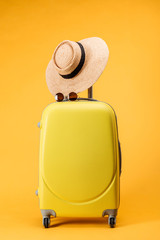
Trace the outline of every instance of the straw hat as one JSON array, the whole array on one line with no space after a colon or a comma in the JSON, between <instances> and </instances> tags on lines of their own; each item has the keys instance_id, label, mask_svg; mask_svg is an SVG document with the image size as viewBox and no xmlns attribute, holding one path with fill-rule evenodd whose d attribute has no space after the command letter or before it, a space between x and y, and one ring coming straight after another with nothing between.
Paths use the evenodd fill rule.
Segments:
<instances>
[{"instance_id":1,"label":"straw hat","mask_svg":"<svg viewBox=\"0 0 160 240\"><path fill-rule=\"evenodd\" d=\"M105 42L101 38L95 37L84 39L77 42L66 40L62 42L57 46L55 50L52 58L47 67L46 72L46 79L48 87L50 91L54 97L57 93L61 93L65 96L72 92L78 93L85 90L93 85L97 81L99 77L102 73L107 63L109 52L108 48Z\"/></svg>"}]
</instances>

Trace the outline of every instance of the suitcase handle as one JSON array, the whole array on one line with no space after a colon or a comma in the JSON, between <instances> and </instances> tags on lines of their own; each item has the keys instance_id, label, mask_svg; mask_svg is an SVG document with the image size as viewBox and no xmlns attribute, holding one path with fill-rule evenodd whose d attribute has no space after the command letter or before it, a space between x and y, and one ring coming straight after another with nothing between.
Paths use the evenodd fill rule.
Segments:
<instances>
[{"instance_id":1,"label":"suitcase handle","mask_svg":"<svg viewBox=\"0 0 160 240\"><path fill-rule=\"evenodd\" d=\"M93 96L93 87L92 85L89 89L88 87L88 98L91 98L92 100Z\"/></svg>"},{"instance_id":2,"label":"suitcase handle","mask_svg":"<svg viewBox=\"0 0 160 240\"><path fill-rule=\"evenodd\" d=\"M119 164L120 170L120 174L121 176L122 168L122 159L121 146L119 141L118 140L119 153Z\"/></svg>"},{"instance_id":3,"label":"suitcase handle","mask_svg":"<svg viewBox=\"0 0 160 240\"><path fill-rule=\"evenodd\" d=\"M77 100L81 100L94 101L98 101L98 100L91 98L77 98ZM65 101L65 100L64 99L64 101Z\"/></svg>"},{"instance_id":4,"label":"suitcase handle","mask_svg":"<svg viewBox=\"0 0 160 240\"><path fill-rule=\"evenodd\" d=\"M91 98L77 98L77 100L81 100L94 101L98 101L98 100ZM69 99L65 99L62 101L66 102L70 100Z\"/></svg>"},{"instance_id":5,"label":"suitcase handle","mask_svg":"<svg viewBox=\"0 0 160 240\"><path fill-rule=\"evenodd\" d=\"M92 85L89 89L88 87L88 98L77 98L77 100L83 100L94 101L98 101L95 99L93 99L93 87ZM67 97L62 101L68 101L68 97Z\"/></svg>"}]
</instances>

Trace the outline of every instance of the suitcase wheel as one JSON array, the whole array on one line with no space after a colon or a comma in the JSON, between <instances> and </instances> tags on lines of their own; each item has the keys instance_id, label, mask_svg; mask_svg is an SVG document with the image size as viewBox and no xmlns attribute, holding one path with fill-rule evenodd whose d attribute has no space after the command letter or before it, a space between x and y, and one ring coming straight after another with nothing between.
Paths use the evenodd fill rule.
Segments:
<instances>
[{"instance_id":1,"label":"suitcase wheel","mask_svg":"<svg viewBox=\"0 0 160 240\"><path fill-rule=\"evenodd\" d=\"M46 228L48 228L50 223L50 218L48 217L44 217L43 220L43 226Z\"/></svg>"},{"instance_id":2,"label":"suitcase wheel","mask_svg":"<svg viewBox=\"0 0 160 240\"><path fill-rule=\"evenodd\" d=\"M112 216L109 216L108 219L108 223L111 228L114 228L116 224L116 217Z\"/></svg>"}]
</instances>

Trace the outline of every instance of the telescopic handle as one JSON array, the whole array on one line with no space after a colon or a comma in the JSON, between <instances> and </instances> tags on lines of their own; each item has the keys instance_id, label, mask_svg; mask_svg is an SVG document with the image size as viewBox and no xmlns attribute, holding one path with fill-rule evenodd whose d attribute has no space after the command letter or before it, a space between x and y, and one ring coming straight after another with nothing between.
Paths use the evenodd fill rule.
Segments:
<instances>
[{"instance_id":1,"label":"telescopic handle","mask_svg":"<svg viewBox=\"0 0 160 240\"><path fill-rule=\"evenodd\" d=\"M92 85L89 89L88 87L88 98L93 98L93 87Z\"/></svg>"}]
</instances>

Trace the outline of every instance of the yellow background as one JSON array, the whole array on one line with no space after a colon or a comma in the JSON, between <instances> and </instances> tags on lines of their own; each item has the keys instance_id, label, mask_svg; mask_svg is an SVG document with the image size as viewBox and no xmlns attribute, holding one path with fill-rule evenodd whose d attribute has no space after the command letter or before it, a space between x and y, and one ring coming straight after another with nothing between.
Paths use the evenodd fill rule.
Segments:
<instances>
[{"instance_id":1,"label":"yellow background","mask_svg":"<svg viewBox=\"0 0 160 240\"><path fill-rule=\"evenodd\" d=\"M22 1L0 0L0 82L0 124L1 128L0 143L0 239L116 239L160 239L160 128L160 36L160 4L159 0L133 1L83 0L79 1L73 0ZM102 38L107 42L110 52L108 64L104 72L94 87L94 97L111 104L117 113L123 160L121 182L121 203L117 220L117 228L111 230L106 223L106 219L53 219L52 224L57 226L46 229L42 227L40 211L37 198L34 193L38 185L38 169L39 131L37 124L45 107L54 100L47 88L45 80L45 69L57 44L66 39L77 41L91 36L97 36ZM79 94L85 96L86 92Z\"/></svg>"}]
</instances>

